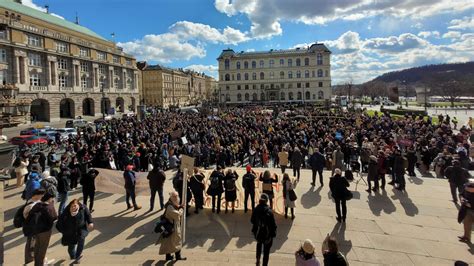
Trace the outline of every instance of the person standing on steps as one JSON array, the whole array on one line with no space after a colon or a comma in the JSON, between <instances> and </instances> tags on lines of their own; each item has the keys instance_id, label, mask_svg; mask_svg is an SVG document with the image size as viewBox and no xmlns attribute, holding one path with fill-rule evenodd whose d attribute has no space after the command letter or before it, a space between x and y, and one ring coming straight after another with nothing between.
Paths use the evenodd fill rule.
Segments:
<instances>
[{"instance_id":1,"label":"person standing on steps","mask_svg":"<svg viewBox=\"0 0 474 266\"><path fill-rule=\"evenodd\" d=\"M374 192L378 191L379 185L378 179L379 175L378 170L378 166L377 157L373 155L372 154L369 158L368 169L368 177L367 175L368 188L366 191L370 194L373 190ZM374 182L374 187L371 186L372 182Z\"/></svg>"},{"instance_id":2,"label":"person standing on steps","mask_svg":"<svg viewBox=\"0 0 474 266\"><path fill-rule=\"evenodd\" d=\"M221 198L222 194L224 191L223 184L224 176L222 172L222 168L219 166L217 166L216 170L213 171L209 179L210 183L206 193L212 197L212 210L213 214L215 212L220 213L221 203ZM217 204L216 202L217 199ZM216 210L217 207L217 212Z\"/></svg>"},{"instance_id":3,"label":"person standing on steps","mask_svg":"<svg viewBox=\"0 0 474 266\"><path fill-rule=\"evenodd\" d=\"M253 212L255 205L255 183L256 175L254 171L252 169L250 165L246 165L246 173L242 178L242 186L244 189L244 212L247 213L248 209L248 199L250 196L251 204L251 208Z\"/></svg>"},{"instance_id":4,"label":"person standing on steps","mask_svg":"<svg viewBox=\"0 0 474 266\"><path fill-rule=\"evenodd\" d=\"M298 147L295 147L293 152L291 156L291 164L293 171L293 176L297 178L298 182L300 178L300 173L301 167L303 163L304 159L304 157Z\"/></svg>"},{"instance_id":5,"label":"person standing on steps","mask_svg":"<svg viewBox=\"0 0 474 266\"><path fill-rule=\"evenodd\" d=\"M90 213L94 212L93 205L94 207L95 189L96 191L95 183L95 179L98 175L99 174L98 170L97 170L93 168L89 168L88 172L81 177L80 183L82 186L83 198L83 202L84 206L87 206L88 199L89 201L89 209Z\"/></svg>"},{"instance_id":6,"label":"person standing on steps","mask_svg":"<svg viewBox=\"0 0 474 266\"><path fill-rule=\"evenodd\" d=\"M161 245L160 244L159 255L166 255L166 261L170 261L174 259L172 253L174 253L176 257L176 260L186 260L187 258L181 256L182 242L182 238L181 225L183 217L183 212L184 204L180 204L180 200L179 195L176 191L170 192L170 197L168 201L165 205L165 211L163 215L169 222L173 224L173 232L169 236L165 238L161 235L158 241Z\"/></svg>"},{"instance_id":7,"label":"person standing on steps","mask_svg":"<svg viewBox=\"0 0 474 266\"><path fill-rule=\"evenodd\" d=\"M310 239L306 239L299 249L295 254L296 260L296 266L319 266L321 265L318 259L315 254L315 247L313 243Z\"/></svg>"},{"instance_id":8,"label":"person standing on steps","mask_svg":"<svg viewBox=\"0 0 474 266\"><path fill-rule=\"evenodd\" d=\"M252 232L257 241L256 256L257 261L255 265L259 266L263 247L263 266L267 266L269 261L269 255L273 240L276 236L277 231L277 227L272 210L269 208L268 203L269 198L267 194L263 193L260 197L259 203L252 214L251 218L252 228Z\"/></svg>"},{"instance_id":9,"label":"person standing on steps","mask_svg":"<svg viewBox=\"0 0 474 266\"><path fill-rule=\"evenodd\" d=\"M125 181L126 199L127 209L133 208L130 204L130 197L135 211L141 209L141 206L138 206L136 202L135 185L136 187L136 176L134 171L133 170L134 166L132 165L127 165L125 170L123 174Z\"/></svg>"},{"instance_id":10,"label":"person standing on steps","mask_svg":"<svg viewBox=\"0 0 474 266\"><path fill-rule=\"evenodd\" d=\"M321 187L324 186L323 181L323 170L326 163L326 160L324 156L319 150L320 149L315 149L314 153L312 154L310 158L310 163L309 161L312 171L312 181L311 185L314 186L316 185L316 175L319 174L319 178Z\"/></svg>"},{"instance_id":11,"label":"person standing on steps","mask_svg":"<svg viewBox=\"0 0 474 266\"><path fill-rule=\"evenodd\" d=\"M262 182L262 193L265 193L269 198L270 204L270 208L273 209L273 200L274 196L273 187L273 183L278 183L278 175L274 173L273 178L269 170L266 170L263 174L263 176L261 172L259 180Z\"/></svg>"},{"instance_id":12,"label":"person standing on steps","mask_svg":"<svg viewBox=\"0 0 474 266\"><path fill-rule=\"evenodd\" d=\"M345 178L341 176L341 170L338 168L334 169L335 175L331 177L329 185L332 196L334 199L336 207L337 219L338 222L345 222L347 213L346 204L346 199L347 187L349 187L349 183ZM340 211L342 207L342 212Z\"/></svg>"},{"instance_id":13,"label":"person standing on steps","mask_svg":"<svg viewBox=\"0 0 474 266\"><path fill-rule=\"evenodd\" d=\"M291 179L287 173L286 172L283 176L282 182L284 203L285 209L285 219L289 218L288 217L288 208L292 209L291 210L291 219L295 219L294 211L296 198L292 198L294 194L295 197L296 195L293 189L295 189L298 182L298 180L291 180Z\"/></svg>"},{"instance_id":14,"label":"person standing on steps","mask_svg":"<svg viewBox=\"0 0 474 266\"><path fill-rule=\"evenodd\" d=\"M165 173L157 163L149 173L148 172L147 179L149 180L150 196L150 207L149 212L153 211L154 207L155 199L156 194L158 193L160 204L160 209L161 211L164 207L163 188L164 183L166 179L166 175Z\"/></svg>"},{"instance_id":15,"label":"person standing on steps","mask_svg":"<svg viewBox=\"0 0 474 266\"><path fill-rule=\"evenodd\" d=\"M197 214L199 213L199 209L203 209L204 201L204 197L203 193L205 188L204 181L203 181L205 177L203 173L199 172L199 171L198 167L194 168L194 175L190 178L189 185L190 188L194 198L195 206L195 211L193 211Z\"/></svg>"}]
</instances>

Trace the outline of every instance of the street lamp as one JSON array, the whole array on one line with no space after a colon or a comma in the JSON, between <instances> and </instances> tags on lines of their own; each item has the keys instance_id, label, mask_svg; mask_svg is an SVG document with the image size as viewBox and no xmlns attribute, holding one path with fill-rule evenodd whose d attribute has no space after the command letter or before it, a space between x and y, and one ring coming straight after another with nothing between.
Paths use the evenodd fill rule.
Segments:
<instances>
[{"instance_id":1,"label":"street lamp","mask_svg":"<svg viewBox=\"0 0 474 266\"><path fill-rule=\"evenodd\" d=\"M102 100L102 113L103 119L105 122L105 117L106 107L105 96L104 85L105 84L101 83L101 88L102 98L101 102Z\"/></svg>"}]
</instances>

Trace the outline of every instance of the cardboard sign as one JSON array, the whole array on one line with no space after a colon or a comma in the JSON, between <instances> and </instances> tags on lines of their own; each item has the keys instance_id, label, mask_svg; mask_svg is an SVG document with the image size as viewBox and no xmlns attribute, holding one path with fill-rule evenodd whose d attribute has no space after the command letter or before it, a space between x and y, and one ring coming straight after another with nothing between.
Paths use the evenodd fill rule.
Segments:
<instances>
[{"instance_id":1,"label":"cardboard sign","mask_svg":"<svg viewBox=\"0 0 474 266\"><path fill-rule=\"evenodd\" d=\"M286 152L279 152L278 154L279 160L279 164L285 166L289 165L288 164L288 153Z\"/></svg>"},{"instance_id":2,"label":"cardboard sign","mask_svg":"<svg viewBox=\"0 0 474 266\"><path fill-rule=\"evenodd\" d=\"M188 142L186 137L183 137L181 138L183 145L186 145Z\"/></svg>"},{"instance_id":3,"label":"cardboard sign","mask_svg":"<svg viewBox=\"0 0 474 266\"><path fill-rule=\"evenodd\" d=\"M195 160L194 158L186 155L182 155L181 160L181 164L180 168L181 170L188 169L188 173L191 173L194 168L194 164Z\"/></svg>"}]
</instances>

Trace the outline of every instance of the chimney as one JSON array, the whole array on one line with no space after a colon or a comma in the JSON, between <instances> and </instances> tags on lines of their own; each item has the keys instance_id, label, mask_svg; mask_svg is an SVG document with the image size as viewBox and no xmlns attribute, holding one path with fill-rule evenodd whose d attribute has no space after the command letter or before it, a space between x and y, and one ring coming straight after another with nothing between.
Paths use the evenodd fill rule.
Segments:
<instances>
[{"instance_id":1,"label":"chimney","mask_svg":"<svg viewBox=\"0 0 474 266\"><path fill-rule=\"evenodd\" d=\"M45 5L44 8L45 6L46 12L48 15L49 13L49 5Z\"/></svg>"},{"instance_id":2,"label":"chimney","mask_svg":"<svg viewBox=\"0 0 474 266\"><path fill-rule=\"evenodd\" d=\"M76 11L75 24L79 25L79 18L77 13Z\"/></svg>"}]
</instances>

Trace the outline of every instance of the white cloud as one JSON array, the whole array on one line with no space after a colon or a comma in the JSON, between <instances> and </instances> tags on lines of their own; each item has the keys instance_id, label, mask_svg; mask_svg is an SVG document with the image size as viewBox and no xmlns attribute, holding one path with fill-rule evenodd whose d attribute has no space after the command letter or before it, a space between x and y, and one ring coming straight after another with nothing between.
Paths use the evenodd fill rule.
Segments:
<instances>
[{"instance_id":1,"label":"white cloud","mask_svg":"<svg viewBox=\"0 0 474 266\"><path fill-rule=\"evenodd\" d=\"M474 30L474 16L468 17L467 16L460 19L455 19L450 21L450 26L448 26L448 29L459 30Z\"/></svg>"},{"instance_id":2,"label":"white cloud","mask_svg":"<svg viewBox=\"0 0 474 266\"><path fill-rule=\"evenodd\" d=\"M417 36L418 36L425 39L430 37L439 38L440 38L440 34L439 31L422 31L417 34Z\"/></svg>"},{"instance_id":3,"label":"white cloud","mask_svg":"<svg viewBox=\"0 0 474 266\"><path fill-rule=\"evenodd\" d=\"M457 39L461 37L461 33L457 31L450 31L442 35L443 38L450 39Z\"/></svg>"},{"instance_id":4,"label":"white cloud","mask_svg":"<svg viewBox=\"0 0 474 266\"><path fill-rule=\"evenodd\" d=\"M189 70L193 70L200 73L204 73L217 79L218 75L218 66L216 65L211 65L193 64L195 65L190 65L184 68L184 69Z\"/></svg>"},{"instance_id":5,"label":"white cloud","mask_svg":"<svg viewBox=\"0 0 474 266\"><path fill-rule=\"evenodd\" d=\"M235 44L249 40L246 34L236 29L230 27L226 27L222 32L217 29L205 24L189 22L190 21L179 21L174 24L169 28L170 32L175 34L184 40L199 40L206 41L214 43Z\"/></svg>"},{"instance_id":6,"label":"white cloud","mask_svg":"<svg viewBox=\"0 0 474 266\"><path fill-rule=\"evenodd\" d=\"M326 1L304 0L231 0L215 0L215 6L217 10L230 16L234 16L238 14L243 14L247 16L251 22L251 27L250 32L253 38L267 38L276 35L282 35L281 21L288 21L301 22L307 24L324 24L328 22L341 19L346 20L358 20L379 15L383 15L386 19L399 18L409 18L417 20L437 14L450 13L459 13L474 8L474 2L471 0L412 0L396 1L392 0L382 1L356 0L340 0ZM423 27L418 23L413 25L417 27Z\"/></svg>"},{"instance_id":7,"label":"white cloud","mask_svg":"<svg viewBox=\"0 0 474 266\"><path fill-rule=\"evenodd\" d=\"M324 42L332 51L339 54L343 54L352 53L360 49L361 43L359 33L350 31L348 31L341 35L337 40L333 41L328 41Z\"/></svg>"},{"instance_id":8,"label":"white cloud","mask_svg":"<svg viewBox=\"0 0 474 266\"><path fill-rule=\"evenodd\" d=\"M390 53L395 53L400 52L411 49L423 47L429 43L426 40L422 39L417 36L410 33L405 33L398 36L392 36L384 38L376 38L370 39L365 41L364 46L369 49L378 50L384 51Z\"/></svg>"},{"instance_id":9,"label":"white cloud","mask_svg":"<svg viewBox=\"0 0 474 266\"><path fill-rule=\"evenodd\" d=\"M161 63L169 63L176 60L189 60L195 57L202 58L206 56L206 52L202 45L197 44L195 45L181 40L177 34L164 33L166 34L156 35L151 34L145 36L141 39L122 43L118 43L118 46L123 47L124 51L133 55L140 60L155 61Z\"/></svg>"},{"instance_id":10,"label":"white cloud","mask_svg":"<svg viewBox=\"0 0 474 266\"><path fill-rule=\"evenodd\" d=\"M44 12L46 12L46 8L44 7L39 6L34 3L33 4L33 0L23 0L22 3L24 5L38 10ZM65 18L59 15L54 13L49 13L52 15L59 18L63 19Z\"/></svg>"}]
</instances>

